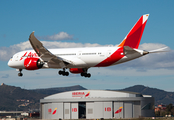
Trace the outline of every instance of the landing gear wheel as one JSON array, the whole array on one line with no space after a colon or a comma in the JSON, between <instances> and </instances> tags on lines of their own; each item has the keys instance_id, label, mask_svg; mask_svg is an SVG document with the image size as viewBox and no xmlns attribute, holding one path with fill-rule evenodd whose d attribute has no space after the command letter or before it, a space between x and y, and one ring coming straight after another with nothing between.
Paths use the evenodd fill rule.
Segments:
<instances>
[{"instance_id":1,"label":"landing gear wheel","mask_svg":"<svg viewBox=\"0 0 174 120\"><path fill-rule=\"evenodd\" d=\"M85 73L82 72L81 75L82 77L85 76Z\"/></svg>"},{"instance_id":2,"label":"landing gear wheel","mask_svg":"<svg viewBox=\"0 0 174 120\"><path fill-rule=\"evenodd\" d=\"M22 73L18 73L18 76L21 77L24 75Z\"/></svg>"},{"instance_id":3,"label":"landing gear wheel","mask_svg":"<svg viewBox=\"0 0 174 120\"><path fill-rule=\"evenodd\" d=\"M58 73L60 75L64 74L62 73L64 72L60 70Z\"/></svg>"},{"instance_id":4,"label":"landing gear wheel","mask_svg":"<svg viewBox=\"0 0 174 120\"><path fill-rule=\"evenodd\" d=\"M18 76L21 77L24 75L21 73L22 71L22 69L17 69L18 72L19 70Z\"/></svg>"},{"instance_id":5,"label":"landing gear wheel","mask_svg":"<svg viewBox=\"0 0 174 120\"><path fill-rule=\"evenodd\" d=\"M87 77L90 78L91 76L90 72L89 74L88 72Z\"/></svg>"},{"instance_id":6,"label":"landing gear wheel","mask_svg":"<svg viewBox=\"0 0 174 120\"><path fill-rule=\"evenodd\" d=\"M82 72L81 74L82 78L83 76L86 77L90 78L91 76L91 74L90 73L86 73Z\"/></svg>"},{"instance_id":7,"label":"landing gear wheel","mask_svg":"<svg viewBox=\"0 0 174 120\"><path fill-rule=\"evenodd\" d=\"M68 76L69 76L69 72L65 72L65 75Z\"/></svg>"},{"instance_id":8,"label":"landing gear wheel","mask_svg":"<svg viewBox=\"0 0 174 120\"><path fill-rule=\"evenodd\" d=\"M59 75L68 76L69 74L69 72L61 71L61 69L58 73Z\"/></svg>"}]
</instances>

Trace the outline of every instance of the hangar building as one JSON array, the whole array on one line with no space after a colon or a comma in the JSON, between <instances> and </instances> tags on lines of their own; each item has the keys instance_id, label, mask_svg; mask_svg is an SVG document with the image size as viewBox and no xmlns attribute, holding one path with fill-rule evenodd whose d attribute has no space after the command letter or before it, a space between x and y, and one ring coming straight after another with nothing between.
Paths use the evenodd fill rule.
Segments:
<instances>
[{"instance_id":1,"label":"hangar building","mask_svg":"<svg viewBox=\"0 0 174 120\"><path fill-rule=\"evenodd\" d=\"M84 118L88 119L113 118L137 118L141 116L144 117L150 117L154 116L154 98L151 96L147 95L143 95L138 93L119 91L97 90L78 90L76 91L72 91L60 93L48 96L43 99L40 100L41 112L41 118L44 119L77 119Z\"/></svg>"}]
</instances>

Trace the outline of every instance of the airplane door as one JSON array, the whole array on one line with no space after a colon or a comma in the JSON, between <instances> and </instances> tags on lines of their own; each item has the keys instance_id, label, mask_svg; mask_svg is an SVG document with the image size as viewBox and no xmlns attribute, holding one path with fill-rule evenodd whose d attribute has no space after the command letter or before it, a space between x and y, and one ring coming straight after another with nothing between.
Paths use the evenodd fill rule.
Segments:
<instances>
[{"instance_id":1,"label":"airplane door","mask_svg":"<svg viewBox=\"0 0 174 120\"><path fill-rule=\"evenodd\" d=\"M80 50L77 54L78 58L81 58L82 52Z\"/></svg>"}]
</instances>

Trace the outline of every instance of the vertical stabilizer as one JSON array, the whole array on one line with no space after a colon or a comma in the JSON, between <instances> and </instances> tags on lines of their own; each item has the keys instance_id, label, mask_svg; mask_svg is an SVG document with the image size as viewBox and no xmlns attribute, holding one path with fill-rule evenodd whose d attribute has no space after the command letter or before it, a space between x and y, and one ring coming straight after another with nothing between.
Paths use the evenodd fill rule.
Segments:
<instances>
[{"instance_id":1,"label":"vertical stabilizer","mask_svg":"<svg viewBox=\"0 0 174 120\"><path fill-rule=\"evenodd\" d=\"M140 17L140 18L130 31L124 39L118 46L119 47L129 46L129 47L138 49L141 38L146 24L147 20L149 16L149 14L146 14Z\"/></svg>"}]
</instances>

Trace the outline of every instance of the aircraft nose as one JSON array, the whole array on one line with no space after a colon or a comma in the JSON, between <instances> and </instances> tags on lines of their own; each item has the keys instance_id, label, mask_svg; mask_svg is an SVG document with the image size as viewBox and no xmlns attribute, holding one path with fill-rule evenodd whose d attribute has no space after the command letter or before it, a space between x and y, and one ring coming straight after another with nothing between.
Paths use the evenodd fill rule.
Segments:
<instances>
[{"instance_id":1,"label":"aircraft nose","mask_svg":"<svg viewBox=\"0 0 174 120\"><path fill-rule=\"evenodd\" d=\"M8 66L10 67L13 67L12 60L11 58L8 62Z\"/></svg>"},{"instance_id":2,"label":"aircraft nose","mask_svg":"<svg viewBox=\"0 0 174 120\"><path fill-rule=\"evenodd\" d=\"M11 59L8 61L8 66L12 68L20 69L24 69L24 61L18 61Z\"/></svg>"},{"instance_id":3,"label":"aircraft nose","mask_svg":"<svg viewBox=\"0 0 174 120\"><path fill-rule=\"evenodd\" d=\"M8 66L12 68L16 68L16 65L12 59L11 58L8 62Z\"/></svg>"}]
</instances>

